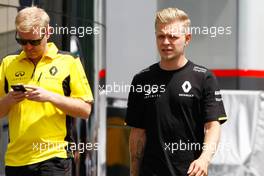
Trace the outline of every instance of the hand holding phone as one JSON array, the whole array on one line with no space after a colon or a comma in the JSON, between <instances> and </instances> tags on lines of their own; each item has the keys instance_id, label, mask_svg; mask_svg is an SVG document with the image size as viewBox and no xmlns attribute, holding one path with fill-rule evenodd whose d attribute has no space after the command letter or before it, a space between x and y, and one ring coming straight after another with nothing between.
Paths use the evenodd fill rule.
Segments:
<instances>
[{"instance_id":1,"label":"hand holding phone","mask_svg":"<svg viewBox=\"0 0 264 176\"><path fill-rule=\"evenodd\" d=\"M11 85L11 87L14 91L18 91L25 92L27 91L25 87L22 85Z\"/></svg>"}]
</instances>

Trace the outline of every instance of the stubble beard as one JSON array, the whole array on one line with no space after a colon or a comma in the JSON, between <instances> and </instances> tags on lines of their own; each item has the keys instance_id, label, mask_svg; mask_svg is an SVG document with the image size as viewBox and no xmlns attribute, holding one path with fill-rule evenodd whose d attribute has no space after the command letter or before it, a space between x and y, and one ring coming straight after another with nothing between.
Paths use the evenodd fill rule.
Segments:
<instances>
[{"instance_id":1,"label":"stubble beard","mask_svg":"<svg viewBox=\"0 0 264 176\"><path fill-rule=\"evenodd\" d=\"M161 55L161 60L166 61L170 61L177 60L177 57L178 59L180 55L173 55L169 56L164 56L166 57L162 56Z\"/></svg>"}]
</instances>

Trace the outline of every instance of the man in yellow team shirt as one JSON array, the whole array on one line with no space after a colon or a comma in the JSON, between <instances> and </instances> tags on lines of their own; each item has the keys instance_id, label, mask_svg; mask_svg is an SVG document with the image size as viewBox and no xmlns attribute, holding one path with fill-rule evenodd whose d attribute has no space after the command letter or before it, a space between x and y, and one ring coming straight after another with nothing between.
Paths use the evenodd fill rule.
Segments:
<instances>
[{"instance_id":1,"label":"man in yellow team shirt","mask_svg":"<svg viewBox=\"0 0 264 176\"><path fill-rule=\"evenodd\" d=\"M91 111L91 105L93 98L84 70L79 59L67 54L60 52L53 43L47 43L49 36L49 17L44 10L36 7L29 7L20 11L16 17L16 39L24 51L5 57L2 61L0 69L0 118L7 116L9 123L9 142L5 158L6 172L6 176L40 176L71 175L71 160L69 157L69 147L67 147L71 141L71 127L72 117L79 117L87 119ZM21 86L18 85L23 85L25 89Z\"/></svg>"}]
</instances>

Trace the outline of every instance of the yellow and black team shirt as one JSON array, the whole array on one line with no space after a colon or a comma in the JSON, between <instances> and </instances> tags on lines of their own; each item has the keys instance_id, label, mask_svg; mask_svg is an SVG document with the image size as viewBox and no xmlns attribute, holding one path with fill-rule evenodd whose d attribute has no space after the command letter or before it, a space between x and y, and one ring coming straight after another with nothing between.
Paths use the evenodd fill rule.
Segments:
<instances>
[{"instance_id":1,"label":"yellow and black team shirt","mask_svg":"<svg viewBox=\"0 0 264 176\"><path fill-rule=\"evenodd\" d=\"M70 138L71 117L67 116L66 114L49 102L36 102L25 99L21 102L13 106L9 112L8 116L9 124L9 140L8 148L6 153L5 162L7 166L22 166L37 163L54 157L67 158L67 154L66 147ZM58 94L82 99L88 102L92 102L93 98L91 90L83 68L79 58L74 58L73 56L61 53L53 43L47 43L48 48L46 54L44 55L36 66L28 59L23 51L18 55L10 55L4 58L1 64L0 71L0 97L2 97L11 90L11 85L20 84L35 85Z\"/></svg>"}]
</instances>

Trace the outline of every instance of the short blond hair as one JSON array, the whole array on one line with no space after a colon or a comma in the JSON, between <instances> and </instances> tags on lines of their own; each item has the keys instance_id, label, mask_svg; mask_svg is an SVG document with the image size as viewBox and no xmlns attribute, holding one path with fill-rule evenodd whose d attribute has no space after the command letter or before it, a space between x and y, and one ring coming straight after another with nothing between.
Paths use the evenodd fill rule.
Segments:
<instances>
[{"instance_id":1,"label":"short blond hair","mask_svg":"<svg viewBox=\"0 0 264 176\"><path fill-rule=\"evenodd\" d=\"M156 29L158 23L162 23L165 24L171 22L175 20L177 20L181 22L183 22L184 27L189 28L191 24L191 21L188 16L184 11L177 8L166 8L161 10L156 13L155 26Z\"/></svg>"},{"instance_id":2,"label":"short blond hair","mask_svg":"<svg viewBox=\"0 0 264 176\"><path fill-rule=\"evenodd\" d=\"M18 13L15 20L16 29L20 31L26 32L30 32L34 29L32 28L44 28L48 27L50 20L50 18L47 13L43 9L36 7L27 7L18 12Z\"/></svg>"}]
</instances>

